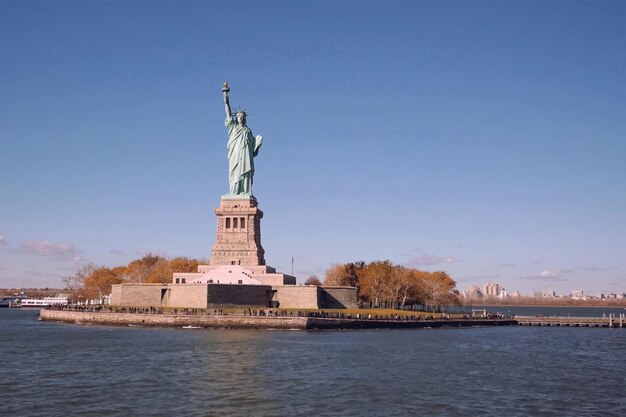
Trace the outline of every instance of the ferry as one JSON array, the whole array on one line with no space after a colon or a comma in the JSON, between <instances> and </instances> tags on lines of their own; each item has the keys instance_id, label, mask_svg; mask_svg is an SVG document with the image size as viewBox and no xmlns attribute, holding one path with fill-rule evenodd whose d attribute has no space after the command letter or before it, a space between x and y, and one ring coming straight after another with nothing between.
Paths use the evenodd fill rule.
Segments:
<instances>
[{"instance_id":1,"label":"ferry","mask_svg":"<svg viewBox=\"0 0 626 417\"><path fill-rule=\"evenodd\" d=\"M43 297L45 298L35 299L36 298L30 299L26 298L21 300L20 306L23 308L29 308L27 307L36 308L40 308L47 307L53 305L67 305L69 302L67 298L63 297Z\"/></svg>"},{"instance_id":2,"label":"ferry","mask_svg":"<svg viewBox=\"0 0 626 417\"><path fill-rule=\"evenodd\" d=\"M12 306L12 305L14 301L17 297L11 296L1 296L0 299L0 308L8 307Z\"/></svg>"}]
</instances>

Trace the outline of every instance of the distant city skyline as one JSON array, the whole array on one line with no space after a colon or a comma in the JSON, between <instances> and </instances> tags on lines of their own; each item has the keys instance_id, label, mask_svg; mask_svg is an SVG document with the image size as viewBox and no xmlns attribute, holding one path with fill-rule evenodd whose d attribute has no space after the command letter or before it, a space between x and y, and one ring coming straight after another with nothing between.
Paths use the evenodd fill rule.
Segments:
<instances>
[{"instance_id":1,"label":"distant city skyline","mask_svg":"<svg viewBox=\"0 0 626 417\"><path fill-rule=\"evenodd\" d=\"M462 296L467 299L487 299L525 297L535 297L539 296L544 297L583 299L592 298L603 298L607 299L616 298L625 298L626 293L617 291L607 291L596 293L586 292L585 290L575 289L559 293L547 287L543 289L536 289L531 293L523 293L515 289L508 289L496 282L488 282L483 284L472 284L467 289L459 289Z\"/></svg>"},{"instance_id":2,"label":"distant city skyline","mask_svg":"<svg viewBox=\"0 0 626 417\"><path fill-rule=\"evenodd\" d=\"M247 108L251 130L264 136L263 148L256 161L254 192L265 215L261 226L267 262L284 273L294 272L301 284L312 274L321 278L332 263L383 260L421 269L448 271L462 292L472 285L496 281L509 290L527 294L548 288L559 293L582 289L587 294L626 292L626 75L626 2L305 2L64 2L0 1L0 168L0 287L61 287L61 278L88 262L116 267L148 253L209 259L215 233L214 209L228 188L222 83L231 82L231 104Z\"/></svg>"}]
</instances>

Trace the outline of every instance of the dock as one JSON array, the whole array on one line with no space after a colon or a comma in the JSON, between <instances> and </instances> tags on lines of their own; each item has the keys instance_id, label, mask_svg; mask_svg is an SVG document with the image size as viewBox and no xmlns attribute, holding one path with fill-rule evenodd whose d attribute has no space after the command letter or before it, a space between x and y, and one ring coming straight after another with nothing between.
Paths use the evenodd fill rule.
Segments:
<instances>
[{"instance_id":1,"label":"dock","mask_svg":"<svg viewBox=\"0 0 626 417\"><path fill-rule=\"evenodd\" d=\"M618 316L611 314L605 317L561 317L539 316L516 316L515 319L519 325L526 326L546 326L569 327L593 327L616 328L623 328L626 323L626 314L619 314Z\"/></svg>"}]
</instances>

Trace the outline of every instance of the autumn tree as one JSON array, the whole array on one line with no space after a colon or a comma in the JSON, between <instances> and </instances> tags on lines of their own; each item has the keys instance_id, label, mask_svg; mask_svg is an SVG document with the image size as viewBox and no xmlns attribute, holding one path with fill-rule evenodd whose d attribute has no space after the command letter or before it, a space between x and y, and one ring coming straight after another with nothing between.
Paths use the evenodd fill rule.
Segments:
<instances>
[{"instance_id":1,"label":"autumn tree","mask_svg":"<svg viewBox=\"0 0 626 417\"><path fill-rule=\"evenodd\" d=\"M90 275L85 278L84 285L84 289L85 291L84 296L86 299L101 298L102 296L110 294L112 285L121 283L122 279L112 270L106 267L99 267L92 271Z\"/></svg>"},{"instance_id":2,"label":"autumn tree","mask_svg":"<svg viewBox=\"0 0 626 417\"><path fill-rule=\"evenodd\" d=\"M345 264L334 264L325 272L324 285L329 286L345 286L349 285L349 278L347 268Z\"/></svg>"},{"instance_id":3,"label":"autumn tree","mask_svg":"<svg viewBox=\"0 0 626 417\"><path fill-rule=\"evenodd\" d=\"M172 279L173 270L170 261L161 257L150 269L146 277L144 282L149 283L170 283Z\"/></svg>"},{"instance_id":4,"label":"autumn tree","mask_svg":"<svg viewBox=\"0 0 626 417\"><path fill-rule=\"evenodd\" d=\"M456 282L445 272L441 271L438 271L427 274L422 281L422 287L424 299L424 303L431 306L434 309L443 305L457 305L461 302L458 299L458 291L455 291Z\"/></svg>"},{"instance_id":5,"label":"autumn tree","mask_svg":"<svg viewBox=\"0 0 626 417\"><path fill-rule=\"evenodd\" d=\"M123 274L122 278L124 282L139 283L149 282L148 280L152 275L152 279L154 279L153 270L159 261L164 259L164 258L150 253L139 259L133 261L128 264Z\"/></svg>"},{"instance_id":6,"label":"autumn tree","mask_svg":"<svg viewBox=\"0 0 626 417\"><path fill-rule=\"evenodd\" d=\"M411 274L411 270L401 265L396 265L391 270L391 272L388 278L384 283L384 293L387 302L393 307L403 308L412 292L418 284L414 279L414 275Z\"/></svg>"},{"instance_id":7,"label":"autumn tree","mask_svg":"<svg viewBox=\"0 0 626 417\"><path fill-rule=\"evenodd\" d=\"M334 265L326 271L324 285L356 286L358 290L358 296L361 301L370 303L374 307L403 308L408 305L420 305L438 307L444 305L457 305L459 301L455 281L444 272L428 272L406 267L401 265L395 265L389 260L376 261L366 264L362 262Z\"/></svg>"},{"instance_id":8,"label":"autumn tree","mask_svg":"<svg viewBox=\"0 0 626 417\"><path fill-rule=\"evenodd\" d=\"M186 273L197 272L197 269L200 262L196 259L192 259L185 257L177 257L169 260L170 265L173 272L182 272Z\"/></svg>"},{"instance_id":9,"label":"autumn tree","mask_svg":"<svg viewBox=\"0 0 626 417\"><path fill-rule=\"evenodd\" d=\"M196 272L200 260L180 257L170 259L150 254L139 259L131 261L128 265L111 268L103 267L97 267L92 264L83 265L75 274L63 278L65 285L65 290L70 292L72 300L99 298L110 293L112 285L122 283L171 283L173 272Z\"/></svg>"},{"instance_id":10,"label":"autumn tree","mask_svg":"<svg viewBox=\"0 0 626 417\"><path fill-rule=\"evenodd\" d=\"M362 272L360 295L363 300L371 302L373 307L380 307L381 302L386 301L385 296L385 284L391 277L393 266L390 261L386 260L387 261L375 261L368 264L363 267Z\"/></svg>"},{"instance_id":11,"label":"autumn tree","mask_svg":"<svg viewBox=\"0 0 626 417\"><path fill-rule=\"evenodd\" d=\"M321 286L322 284L322 283L316 275L312 275L308 277L304 284L307 285Z\"/></svg>"},{"instance_id":12,"label":"autumn tree","mask_svg":"<svg viewBox=\"0 0 626 417\"><path fill-rule=\"evenodd\" d=\"M347 264L347 268L346 268L348 280L348 286L360 288L360 282L363 272L365 266L365 262L361 261L356 262Z\"/></svg>"},{"instance_id":13,"label":"autumn tree","mask_svg":"<svg viewBox=\"0 0 626 417\"><path fill-rule=\"evenodd\" d=\"M85 296L84 291L84 281L98 268L92 263L88 263L88 264L81 266L74 274L63 277L62 280L64 284L64 290L70 294L70 298L74 300L78 300L80 298Z\"/></svg>"}]
</instances>

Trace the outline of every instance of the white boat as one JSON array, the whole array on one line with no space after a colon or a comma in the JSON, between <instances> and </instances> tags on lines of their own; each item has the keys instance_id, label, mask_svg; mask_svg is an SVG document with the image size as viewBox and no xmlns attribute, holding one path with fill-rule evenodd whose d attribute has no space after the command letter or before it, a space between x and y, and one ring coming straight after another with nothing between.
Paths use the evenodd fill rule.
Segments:
<instances>
[{"instance_id":1,"label":"white boat","mask_svg":"<svg viewBox=\"0 0 626 417\"><path fill-rule=\"evenodd\" d=\"M50 306L55 305L57 306L62 305L68 305L68 299L64 297L43 297L45 298L34 299L30 299L26 298L21 300L20 306L23 308L29 308L27 307L36 308L41 308Z\"/></svg>"}]
</instances>

